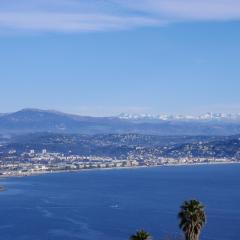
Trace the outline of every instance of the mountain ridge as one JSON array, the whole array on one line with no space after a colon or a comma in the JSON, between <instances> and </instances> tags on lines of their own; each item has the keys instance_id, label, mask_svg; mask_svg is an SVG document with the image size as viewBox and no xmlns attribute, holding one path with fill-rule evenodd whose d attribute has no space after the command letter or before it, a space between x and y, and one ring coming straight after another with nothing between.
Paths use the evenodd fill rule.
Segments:
<instances>
[{"instance_id":1,"label":"mountain ridge","mask_svg":"<svg viewBox=\"0 0 240 240\"><path fill-rule=\"evenodd\" d=\"M90 134L109 134L114 133L118 134L131 133L161 135L165 136L168 135L232 135L240 133L240 121L230 121L211 119L204 121L195 120L171 119L168 120L143 118L139 119L131 119L123 118L118 116L114 117L97 117L83 116L65 113L52 110L46 110L27 108L16 112L3 114L0 115L0 134L20 134L40 132L65 133Z\"/></svg>"}]
</instances>

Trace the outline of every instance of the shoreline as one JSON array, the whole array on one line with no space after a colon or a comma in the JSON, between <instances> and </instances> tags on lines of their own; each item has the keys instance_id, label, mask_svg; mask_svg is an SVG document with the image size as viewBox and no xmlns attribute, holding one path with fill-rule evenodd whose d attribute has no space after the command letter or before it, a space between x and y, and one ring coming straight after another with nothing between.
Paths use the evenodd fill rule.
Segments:
<instances>
[{"instance_id":1,"label":"shoreline","mask_svg":"<svg viewBox=\"0 0 240 240\"><path fill-rule=\"evenodd\" d=\"M214 165L236 164L240 164L240 162L230 161L232 162L215 162L195 163L189 163L173 164L153 165L149 166L145 165L141 166L123 167L119 167L99 168L80 169L74 170L63 170L49 171L45 171L22 174L1 175L0 176L0 182L2 179L17 178L27 177L34 176L38 176L48 174L67 173L78 173L88 171L104 171L121 170L125 170L123 169L130 170L138 169L151 168L155 168L174 167L191 167L195 166L195 167L199 166ZM0 192L4 191L6 190L4 186L0 186Z\"/></svg>"}]
</instances>

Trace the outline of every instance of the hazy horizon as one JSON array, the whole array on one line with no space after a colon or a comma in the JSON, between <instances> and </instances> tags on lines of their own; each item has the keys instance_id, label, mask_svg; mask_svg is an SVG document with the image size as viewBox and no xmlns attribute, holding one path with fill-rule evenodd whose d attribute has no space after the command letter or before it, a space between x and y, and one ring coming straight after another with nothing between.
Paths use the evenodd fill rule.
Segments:
<instances>
[{"instance_id":1,"label":"hazy horizon","mask_svg":"<svg viewBox=\"0 0 240 240\"><path fill-rule=\"evenodd\" d=\"M98 114L84 114L59 110L57 109L37 108L26 107L28 108L17 109L13 111L1 112L0 113L1 114L9 114L17 112L26 111L40 111L57 113L61 113L65 114L82 116L97 117L117 117L122 115L137 116L145 116L143 115L150 116L161 116L159 115L165 116L163 115L172 116L186 116L197 117L202 116L208 114L219 114L232 115L237 114L235 115L240 115L240 112L203 112L198 114L184 113L186 114L180 113L175 113L155 112L117 112L117 113L113 115L113 114L106 115L102 114L96 115Z\"/></svg>"}]
</instances>

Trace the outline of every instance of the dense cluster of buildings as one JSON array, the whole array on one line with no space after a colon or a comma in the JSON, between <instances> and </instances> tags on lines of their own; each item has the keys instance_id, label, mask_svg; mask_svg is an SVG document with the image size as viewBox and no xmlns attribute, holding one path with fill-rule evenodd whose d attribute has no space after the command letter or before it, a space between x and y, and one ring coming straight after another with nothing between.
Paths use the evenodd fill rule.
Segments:
<instances>
[{"instance_id":1,"label":"dense cluster of buildings","mask_svg":"<svg viewBox=\"0 0 240 240\"><path fill-rule=\"evenodd\" d=\"M48 152L45 148L41 152L37 152L33 149L31 150L17 155L16 150L11 150L6 154L0 158L0 175L5 176L20 176L43 173L59 171L73 171L87 169L97 169L114 168L154 166L175 165L192 164L215 163L229 163L234 161L233 159L221 158L202 158L186 157L176 158L162 157L158 157L151 155L137 155L131 154L125 159L118 159L110 157L95 156L67 155L61 153L53 152Z\"/></svg>"}]
</instances>

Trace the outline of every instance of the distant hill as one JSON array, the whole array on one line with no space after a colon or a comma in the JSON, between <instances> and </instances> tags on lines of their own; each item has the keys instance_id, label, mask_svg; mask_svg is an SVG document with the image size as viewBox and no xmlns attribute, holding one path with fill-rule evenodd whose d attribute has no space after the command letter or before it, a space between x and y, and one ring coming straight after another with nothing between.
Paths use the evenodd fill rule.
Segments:
<instances>
[{"instance_id":1,"label":"distant hill","mask_svg":"<svg viewBox=\"0 0 240 240\"><path fill-rule=\"evenodd\" d=\"M172 146L165 150L163 155L166 157L206 157L225 158L229 158L240 159L240 135L236 135L213 141L196 143L189 143L178 145Z\"/></svg>"},{"instance_id":2,"label":"distant hill","mask_svg":"<svg viewBox=\"0 0 240 240\"><path fill-rule=\"evenodd\" d=\"M195 120L179 120L175 119L169 120L153 119L155 120L143 119L137 119L117 117L93 117L74 115L53 111L34 109L24 109L17 112L0 115L0 134L21 134L42 132L59 133L91 134L121 134L132 133L154 135L170 136L175 135L232 135L240 133L240 121L229 121L212 119L203 121Z\"/></svg>"},{"instance_id":3,"label":"distant hill","mask_svg":"<svg viewBox=\"0 0 240 240\"><path fill-rule=\"evenodd\" d=\"M164 136L150 135L128 134L106 134L90 135L70 134L48 133L34 133L36 134L19 135L12 138L0 147L0 153L6 153L13 149L16 150L19 155L23 152L28 152L32 149L38 152L42 151L42 149L47 149L47 151L68 154L75 154L87 156L105 156L120 159L125 159L132 155L132 156L157 157L171 157L175 158L184 157L211 157L240 159L240 135L228 136Z\"/></svg>"},{"instance_id":4,"label":"distant hill","mask_svg":"<svg viewBox=\"0 0 240 240\"><path fill-rule=\"evenodd\" d=\"M117 126L121 125L122 120L111 118L105 118L87 117L81 116L62 113L60 112L43 110L33 109L23 109L23 110L16 112L0 116L0 129L1 133L11 133L16 134L21 133L47 132L60 133L81 133L92 134L100 132L105 132L111 131L111 127Z\"/></svg>"}]
</instances>

